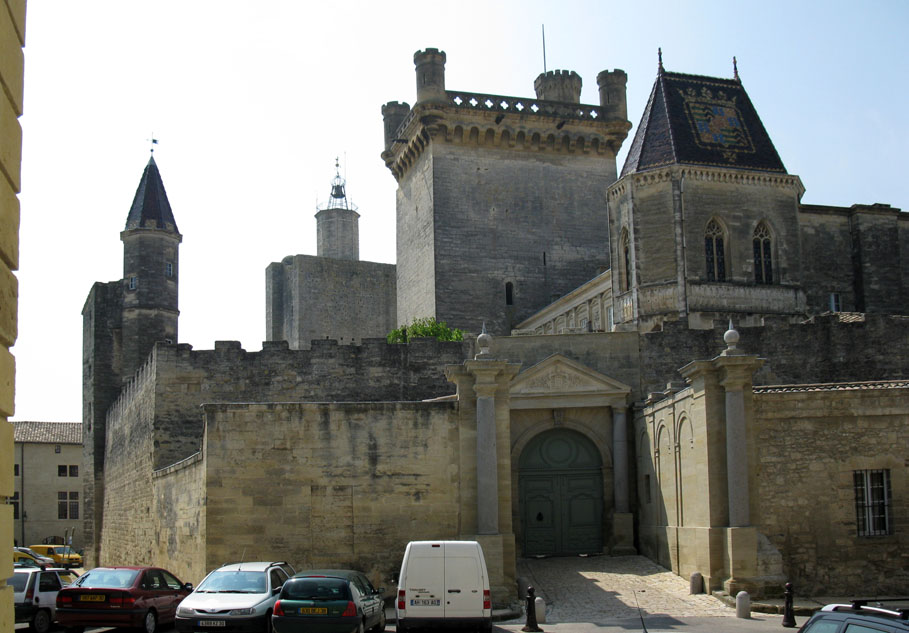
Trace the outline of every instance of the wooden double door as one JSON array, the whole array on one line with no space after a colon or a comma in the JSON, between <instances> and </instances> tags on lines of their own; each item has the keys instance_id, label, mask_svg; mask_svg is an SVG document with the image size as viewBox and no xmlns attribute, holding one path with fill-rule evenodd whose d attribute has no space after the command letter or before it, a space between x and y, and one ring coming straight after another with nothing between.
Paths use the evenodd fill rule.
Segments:
<instances>
[{"instance_id":1,"label":"wooden double door","mask_svg":"<svg viewBox=\"0 0 909 633\"><path fill-rule=\"evenodd\" d=\"M603 551L603 474L599 452L590 440L579 433L564 428L543 433L528 444L521 456L519 464L520 512L523 531L523 556L547 555L551 556L599 553Z\"/></svg>"}]
</instances>

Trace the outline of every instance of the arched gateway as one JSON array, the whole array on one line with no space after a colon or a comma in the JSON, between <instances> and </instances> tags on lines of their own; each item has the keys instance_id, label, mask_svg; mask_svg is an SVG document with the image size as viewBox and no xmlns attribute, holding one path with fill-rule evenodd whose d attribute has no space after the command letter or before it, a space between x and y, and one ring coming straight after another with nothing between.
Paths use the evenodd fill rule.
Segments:
<instances>
[{"instance_id":1,"label":"arched gateway","mask_svg":"<svg viewBox=\"0 0 909 633\"><path fill-rule=\"evenodd\" d=\"M521 521L523 526L523 555L572 555L603 552L603 486L602 461L595 444L579 432L568 429L553 429L540 434L530 441L521 454L519 462L519 504Z\"/></svg>"}]
</instances>

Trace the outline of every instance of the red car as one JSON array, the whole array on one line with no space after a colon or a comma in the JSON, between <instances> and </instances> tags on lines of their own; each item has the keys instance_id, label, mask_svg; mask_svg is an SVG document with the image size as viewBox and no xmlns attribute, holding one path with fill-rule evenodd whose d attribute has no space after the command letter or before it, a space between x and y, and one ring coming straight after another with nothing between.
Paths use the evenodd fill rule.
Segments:
<instances>
[{"instance_id":1,"label":"red car","mask_svg":"<svg viewBox=\"0 0 909 633\"><path fill-rule=\"evenodd\" d=\"M151 567L127 566L121 567L98 567L87 572L71 585L59 591L56 600L56 615L58 623L72 633L80 632L87 626L124 627L138 628L145 633L155 633L159 623L170 623L174 621L177 606L192 590L192 585L183 583L167 570Z\"/></svg>"}]
</instances>

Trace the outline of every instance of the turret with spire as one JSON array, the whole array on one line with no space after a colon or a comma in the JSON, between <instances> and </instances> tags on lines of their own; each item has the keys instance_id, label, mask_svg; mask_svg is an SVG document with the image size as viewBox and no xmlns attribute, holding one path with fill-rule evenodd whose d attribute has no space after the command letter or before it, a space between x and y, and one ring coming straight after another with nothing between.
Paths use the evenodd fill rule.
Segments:
<instances>
[{"instance_id":1,"label":"turret with spire","mask_svg":"<svg viewBox=\"0 0 909 633\"><path fill-rule=\"evenodd\" d=\"M156 162L152 154L144 171L128 214L125 228L120 235L124 248L122 289L123 295L122 339L122 380L128 380L139 366L143 364L157 341L176 342L178 317L178 250L182 237L178 230Z\"/></svg>"}]
</instances>

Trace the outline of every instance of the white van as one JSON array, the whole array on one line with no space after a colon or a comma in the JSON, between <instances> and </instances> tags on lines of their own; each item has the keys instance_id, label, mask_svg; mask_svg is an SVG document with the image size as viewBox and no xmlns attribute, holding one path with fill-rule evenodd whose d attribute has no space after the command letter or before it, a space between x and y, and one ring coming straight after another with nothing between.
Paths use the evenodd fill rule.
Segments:
<instances>
[{"instance_id":1,"label":"white van","mask_svg":"<svg viewBox=\"0 0 909 633\"><path fill-rule=\"evenodd\" d=\"M433 627L441 625L470 626L487 632L492 630L490 585L485 559L480 544L475 541L414 541L407 544L400 572L396 605L397 630L403 632L422 627Z\"/></svg>"}]
</instances>

